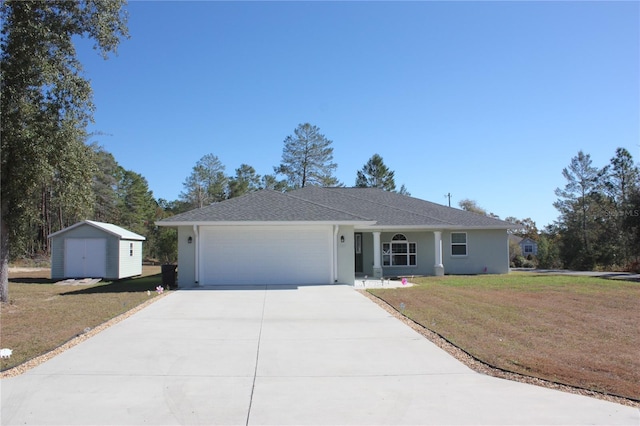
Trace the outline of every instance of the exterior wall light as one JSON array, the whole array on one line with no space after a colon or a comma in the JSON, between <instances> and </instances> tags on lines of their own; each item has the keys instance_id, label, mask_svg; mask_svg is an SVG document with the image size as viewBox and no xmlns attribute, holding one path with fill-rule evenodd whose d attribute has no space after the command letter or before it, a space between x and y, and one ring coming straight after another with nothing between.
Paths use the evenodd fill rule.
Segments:
<instances>
[{"instance_id":1,"label":"exterior wall light","mask_svg":"<svg viewBox=\"0 0 640 426\"><path fill-rule=\"evenodd\" d=\"M193 241L193 239L190 235L187 240L188 244L191 244Z\"/></svg>"},{"instance_id":2,"label":"exterior wall light","mask_svg":"<svg viewBox=\"0 0 640 426\"><path fill-rule=\"evenodd\" d=\"M340 238L340 242L343 243L345 242L345 239L343 234Z\"/></svg>"}]
</instances>

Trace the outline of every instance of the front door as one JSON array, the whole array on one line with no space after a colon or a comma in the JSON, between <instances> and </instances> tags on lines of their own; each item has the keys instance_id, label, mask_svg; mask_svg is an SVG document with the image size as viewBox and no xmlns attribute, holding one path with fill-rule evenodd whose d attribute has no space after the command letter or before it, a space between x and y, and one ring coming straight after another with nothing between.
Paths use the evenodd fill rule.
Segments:
<instances>
[{"instance_id":1,"label":"front door","mask_svg":"<svg viewBox=\"0 0 640 426\"><path fill-rule=\"evenodd\" d=\"M354 233L354 241L355 263L355 273L363 273L363 263L362 240L362 233Z\"/></svg>"}]
</instances>

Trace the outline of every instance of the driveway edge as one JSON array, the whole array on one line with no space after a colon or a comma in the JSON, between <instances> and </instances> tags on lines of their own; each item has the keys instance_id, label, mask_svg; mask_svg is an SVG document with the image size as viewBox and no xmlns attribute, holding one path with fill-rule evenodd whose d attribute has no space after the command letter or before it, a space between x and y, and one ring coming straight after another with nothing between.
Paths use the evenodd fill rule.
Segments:
<instances>
[{"instance_id":1,"label":"driveway edge","mask_svg":"<svg viewBox=\"0 0 640 426\"><path fill-rule=\"evenodd\" d=\"M405 316L388 303L365 290L355 289L359 292L396 318L401 321L471 369L479 373L494 377L538 386L574 394L591 397L602 400L636 408L640 408L640 402L630 399L612 395L605 394L590 390L571 386L542 379L535 377L523 375L494 367L474 357L467 352L453 344L442 336L438 334Z\"/></svg>"},{"instance_id":2,"label":"driveway edge","mask_svg":"<svg viewBox=\"0 0 640 426\"><path fill-rule=\"evenodd\" d=\"M73 347L98 334L108 328L122 321L171 293L172 292L165 291L121 314L87 331L72 338L63 344L52 350L9 369L0 372L0 380L21 375Z\"/></svg>"}]
</instances>

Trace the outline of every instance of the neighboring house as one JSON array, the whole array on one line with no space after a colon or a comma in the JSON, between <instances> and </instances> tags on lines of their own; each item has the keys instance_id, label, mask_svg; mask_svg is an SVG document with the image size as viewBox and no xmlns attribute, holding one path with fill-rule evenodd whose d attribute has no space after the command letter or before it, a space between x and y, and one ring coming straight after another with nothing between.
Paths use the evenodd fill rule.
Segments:
<instances>
[{"instance_id":1,"label":"neighboring house","mask_svg":"<svg viewBox=\"0 0 640 426\"><path fill-rule=\"evenodd\" d=\"M86 220L49 235L51 242L51 279L72 278L92 278L119 279L142 274L142 242L146 238L113 224Z\"/></svg>"},{"instance_id":2,"label":"neighboring house","mask_svg":"<svg viewBox=\"0 0 640 426\"><path fill-rule=\"evenodd\" d=\"M514 257L516 255L523 255L525 258L530 255L537 255L537 242L527 237L524 238L516 235L510 234L509 236L509 240L513 245L515 247L519 249L519 252L512 253L511 257Z\"/></svg>"},{"instance_id":3,"label":"neighboring house","mask_svg":"<svg viewBox=\"0 0 640 426\"><path fill-rule=\"evenodd\" d=\"M307 187L286 193L266 190L251 193L187 212L159 221L156 225L176 227L178 231L178 282L182 288L204 285L265 284L305 284L354 283L356 274L377 278L394 276L495 273L507 273L509 269L507 230L515 226L500 220L406 196L373 188L334 188Z\"/></svg>"},{"instance_id":4,"label":"neighboring house","mask_svg":"<svg viewBox=\"0 0 640 426\"><path fill-rule=\"evenodd\" d=\"M523 256L526 257L530 255L536 256L537 254L537 243L533 240L527 237L522 239L519 243L521 250Z\"/></svg>"}]
</instances>

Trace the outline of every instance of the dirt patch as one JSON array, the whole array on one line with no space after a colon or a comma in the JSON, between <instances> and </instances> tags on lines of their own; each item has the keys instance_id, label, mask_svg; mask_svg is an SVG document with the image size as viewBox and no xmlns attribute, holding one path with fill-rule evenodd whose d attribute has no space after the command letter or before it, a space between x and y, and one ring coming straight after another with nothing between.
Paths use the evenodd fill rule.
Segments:
<instances>
[{"instance_id":1,"label":"dirt patch","mask_svg":"<svg viewBox=\"0 0 640 426\"><path fill-rule=\"evenodd\" d=\"M49 271L50 269L51 268L35 267L9 267L9 273L11 274L26 273L36 272Z\"/></svg>"}]
</instances>

